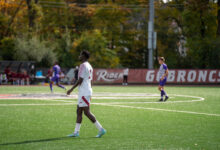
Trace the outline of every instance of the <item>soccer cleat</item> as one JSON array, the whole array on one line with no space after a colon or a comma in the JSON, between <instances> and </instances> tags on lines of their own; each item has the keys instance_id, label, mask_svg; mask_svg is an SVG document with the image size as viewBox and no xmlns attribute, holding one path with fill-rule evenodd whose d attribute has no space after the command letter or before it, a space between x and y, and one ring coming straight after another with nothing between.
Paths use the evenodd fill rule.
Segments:
<instances>
[{"instance_id":1,"label":"soccer cleat","mask_svg":"<svg viewBox=\"0 0 220 150\"><path fill-rule=\"evenodd\" d=\"M105 133L106 135L106 131L103 127L100 132L99 130L98 136L97 134L96 138L101 138Z\"/></svg>"},{"instance_id":2,"label":"soccer cleat","mask_svg":"<svg viewBox=\"0 0 220 150\"><path fill-rule=\"evenodd\" d=\"M163 98L162 98L158 100L160 101L158 102L163 102Z\"/></svg>"},{"instance_id":3,"label":"soccer cleat","mask_svg":"<svg viewBox=\"0 0 220 150\"><path fill-rule=\"evenodd\" d=\"M75 133L73 133L69 135L66 136L70 137L79 137L79 132Z\"/></svg>"},{"instance_id":4,"label":"soccer cleat","mask_svg":"<svg viewBox=\"0 0 220 150\"><path fill-rule=\"evenodd\" d=\"M169 98L170 97L166 96L164 101L167 101Z\"/></svg>"}]
</instances>

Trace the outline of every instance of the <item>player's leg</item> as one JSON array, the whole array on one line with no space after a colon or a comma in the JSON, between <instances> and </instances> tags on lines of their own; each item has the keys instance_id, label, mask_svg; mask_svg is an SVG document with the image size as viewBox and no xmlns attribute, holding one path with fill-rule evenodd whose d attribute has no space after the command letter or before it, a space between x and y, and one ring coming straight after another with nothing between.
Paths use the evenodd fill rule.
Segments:
<instances>
[{"instance_id":1,"label":"player's leg","mask_svg":"<svg viewBox=\"0 0 220 150\"><path fill-rule=\"evenodd\" d=\"M77 115L76 124L75 131L73 132L77 133L78 132L79 134L81 123L82 123L82 119L83 109L82 107L77 106Z\"/></svg>"},{"instance_id":2,"label":"player's leg","mask_svg":"<svg viewBox=\"0 0 220 150\"><path fill-rule=\"evenodd\" d=\"M123 75L123 81L122 85L125 85L125 75Z\"/></svg>"},{"instance_id":3,"label":"player's leg","mask_svg":"<svg viewBox=\"0 0 220 150\"><path fill-rule=\"evenodd\" d=\"M72 137L78 137L79 135L79 133L82 121L83 107L79 107L77 104L77 112L76 110L77 116L76 123L74 133L67 136Z\"/></svg>"},{"instance_id":4,"label":"player's leg","mask_svg":"<svg viewBox=\"0 0 220 150\"><path fill-rule=\"evenodd\" d=\"M167 94L164 89L164 87L163 87L161 92L163 92L163 94L165 97L164 101L167 101L169 98Z\"/></svg>"},{"instance_id":5,"label":"player's leg","mask_svg":"<svg viewBox=\"0 0 220 150\"><path fill-rule=\"evenodd\" d=\"M57 86L63 89L66 89L64 86L59 83L56 83Z\"/></svg>"},{"instance_id":6,"label":"player's leg","mask_svg":"<svg viewBox=\"0 0 220 150\"><path fill-rule=\"evenodd\" d=\"M52 78L50 82L50 89L52 93L53 91L53 85L54 79Z\"/></svg>"},{"instance_id":7,"label":"player's leg","mask_svg":"<svg viewBox=\"0 0 220 150\"><path fill-rule=\"evenodd\" d=\"M161 99L160 97L159 101L163 101L163 91L162 93L163 86L161 86L161 83L158 87L158 91L159 90L161 94Z\"/></svg>"},{"instance_id":8,"label":"player's leg","mask_svg":"<svg viewBox=\"0 0 220 150\"><path fill-rule=\"evenodd\" d=\"M164 101L167 101L169 97L168 98L167 94L164 89L167 79L165 78L164 77L163 83L163 87L161 91L165 97Z\"/></svg>"},{"instance_id":9,"label":"player's leg","mask_svg":"<svg viewBox=\"0 0 220 150\"><path fill-rule=\"evenodd\" d=\"M167 101L169 97L168 98L166 91L165 93L164 87L166 83L166 78L164 79L160 82L160 84L161 98L162 100L164 95L165 97L164 101Z\"/></svg>"},{"instance_id":10,"label":"player's leg","mask_svg":"<svg viewBox=\"0 0 220 150\"><path fill-rule=\"evenodd\" d=\"M106 132L106 131L98 121L98 119L97 121L95 117L90 111L90 107L89 106L87 107L83 107L84 113L90 120L93 124L94 122L94 124L99 131L98 135L95 137L99 137L99 138L103 136Z\"/></svg>"},{"instance_id":11,"label":"player's leg","mask_svg":"<svg viewBox=\"0 0 220 150\"><path fill-rule=\"evenodd\" d=\"M96 122L96 118L95 117L90 111L90 107L83 107L84 113L92 123L95 123Z\"/></svg>"},{"instance_id":12,"label":"player's leg","mask_svg":"<svg viewBox=\"0 0 220 150\"><path fill-rule=\"evenodd\" d=\"M166 93L164 89L164 87L166 83L166 78L162 79L164 80L160 80L159 87L158 88L161 92L161 97L160 101L163 101L163 96L165 96L165 101L169 98Z\"/></svg>"},{"instance_id":13,"label":"player's leg","mask_svg":"<svg viewBox=\"0 0 220 150\"><path fill-rule=\"evenodd\" d=\"M125 79L125 85L128 85L128 76L126 74Z\"/></svg>"},{"instance_id":14,"label":"player's leg","mask_svg":"<svg viewBox=\"0 0 220 150\"><path fill-rule=\"evenodd\" d=\"M61 88L64 89L66 89L64 86L59 83L59 77L57 77L56 80L56 85Z\"/></svg>"}]
</instances>

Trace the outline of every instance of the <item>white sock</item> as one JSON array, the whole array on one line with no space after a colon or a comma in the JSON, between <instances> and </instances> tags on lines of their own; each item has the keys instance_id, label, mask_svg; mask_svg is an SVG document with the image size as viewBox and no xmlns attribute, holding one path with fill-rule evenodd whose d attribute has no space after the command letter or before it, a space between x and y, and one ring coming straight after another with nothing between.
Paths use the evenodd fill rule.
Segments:
<instances>
[{"instance_id":1,"label":"white sock","mask_svg":"<svg viewBox=\"0 0 220 150\"><path fill-rule=\"evenodd\" d=\"M167 97L168 96L166 92L164 91L165 96Z\"/></svg>"},{"instance_id":2,"label":"white sock","mask_svg":"<svg viewBox=\"0 0 220 150\"><path fill-rule=\"evenodd\" d=\"M76 123L75 129L74 133L76 133L80 131L80 128L81 124L80 123Z\"/></svg>"},{"instance_id":3,"label":"white sock","mask_svg":"<svg viewBox=\"0 0 220 150\"><path fill-rule=\"evenodd\" d=\"M100 132L102 129L102 125L97 121L94 123L96 127Z\"/></svg>"}]
</instances>

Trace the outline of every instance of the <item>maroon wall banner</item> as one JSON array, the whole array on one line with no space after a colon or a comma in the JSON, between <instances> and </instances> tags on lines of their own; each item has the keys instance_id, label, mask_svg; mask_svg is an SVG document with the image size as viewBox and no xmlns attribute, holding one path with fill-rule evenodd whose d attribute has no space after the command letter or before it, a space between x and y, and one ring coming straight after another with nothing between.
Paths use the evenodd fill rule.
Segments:
<instances>
[{"instance_id":1,"label":"maroon wall banner","mask_svg":"<svg viewBox=\"0 0 220 150\"><path fill-rule=\"evenodd\" d=\"M196 70L198 69L183 69L185 70L179 69L169 69L169 74L167 78L167 83L171 83L178 84L176 83L191 84L220 84L220 70L218 69ZM152 69L153 70L145 69L129 69L128 78L128 82L131 83L158 83L159 79L159 77L158 70ZM96 83L122 83L123 79L123 75L124 70L122 69L94 69L94 76L93 81Z\"/></svg>"}]
</instances>

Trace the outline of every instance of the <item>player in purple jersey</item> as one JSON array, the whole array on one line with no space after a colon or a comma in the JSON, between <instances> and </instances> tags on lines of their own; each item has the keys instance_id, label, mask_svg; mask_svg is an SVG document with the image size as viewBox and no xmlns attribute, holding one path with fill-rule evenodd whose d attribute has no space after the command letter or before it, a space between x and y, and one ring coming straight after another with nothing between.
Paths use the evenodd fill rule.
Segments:
<instances>
[{"instance_id":1,"label":"player in purple jersey","mask_svg":"<svg viewBox=\"0 0 220 150\"><path fill-rule=\"evenodd\" d=\"M159 84L158 88L161 93L161 99L159 101L167 101L168 99L169 98L164 90L164 87L166 83L168 74L168 68L166 64L165 65L165 61L164 57L160 57L159 56L158 61L160 65L159 72ZM165 99L163 100L163 96L165 96Z\"/></svg>"},{"instance_id":2,"label":"player in purple jersey","mask_svg":"<svg viewBox=\"0 0 220 150\"><path fill-rule=\"evenodd\" d=\"M66 89L63 85L59 84L60 77L61 71L60 67L56 61L53 67L53 74L52 78L50 82L50 87L52 94L53 92L53 84L55 81L57 86L66 90Z\"/></svg>"}]
</instances>

